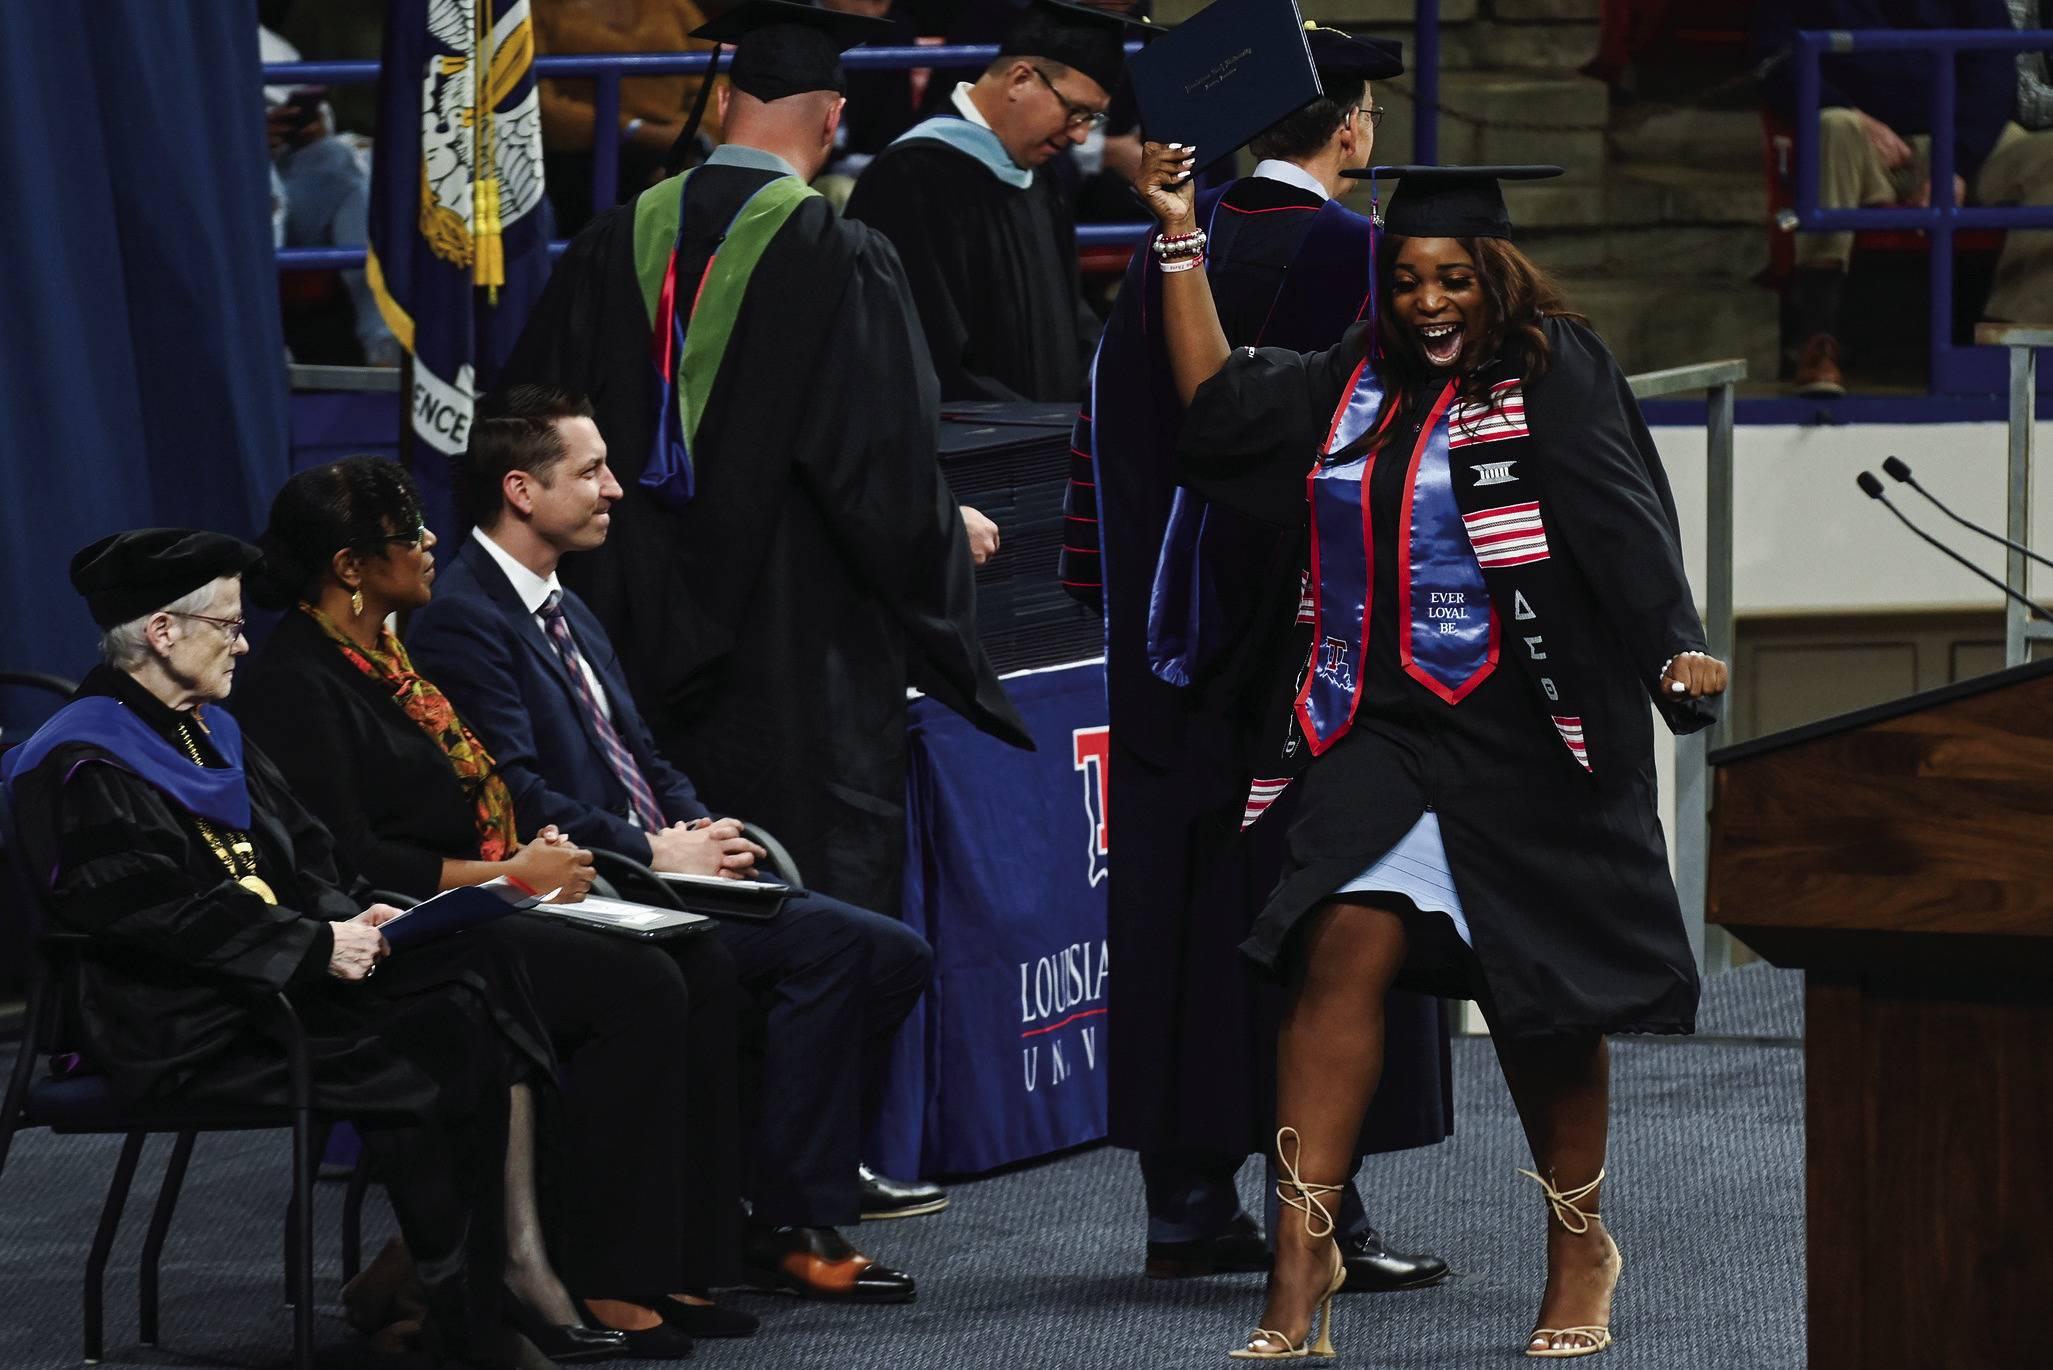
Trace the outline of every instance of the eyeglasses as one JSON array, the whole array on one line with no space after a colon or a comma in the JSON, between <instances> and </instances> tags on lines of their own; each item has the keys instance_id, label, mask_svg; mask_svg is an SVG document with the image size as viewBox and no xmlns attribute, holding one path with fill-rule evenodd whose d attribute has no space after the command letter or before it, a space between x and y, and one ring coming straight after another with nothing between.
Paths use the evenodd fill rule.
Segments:
<instances>
[{"instance_id":1,"label":"eyeglasses","mask_svg":"<svg viewBox=\"0 0 2053 1370\"><path fill-rule=\"evenodd\" d=\"M361 539L351 545L360 548L374 547L389 543L402 545L418 551L425 543L429 531L423 520L418 522L414 528L405 532L372 537Z\"/></svg>"},{"instance_id":2,"label":"eyeglasses","mask_svg":"<svg viewBox=\"0 0 2053 1370\"><path fill-rule=\"evenodd\" d=\"M1092 110L1064 96L1045 73L1038 68L1029 66L1067 112L1066 128L1072 129L1082 127L1095 131L1103 129L1108 117L1105 112Z\"/></svg>"},{"instance_id":3,"label":"eyeglasses","mask_svg":"<svg viewBox=\"0 0 2053 1370\"><path fill-rule=\"evenodd\" d=\"M215 625L224 631L231 641L243 636L247 620L241 617L231 618L222 618L183 612L172 611L173 616L189 618Z\"/></svg>"},{"instance_id":4,"label":"eyeglasses","mask_svg":"<svg viewBox=\"0 0 2053 1370\"><path fill-rule=\"evenodd\" d=\"M1357 106L1354 111L1365 115L1369 125L1373 129L1378 127L1386 111L1385 107L1375 106Z\"/></svg>"}]
</instances>

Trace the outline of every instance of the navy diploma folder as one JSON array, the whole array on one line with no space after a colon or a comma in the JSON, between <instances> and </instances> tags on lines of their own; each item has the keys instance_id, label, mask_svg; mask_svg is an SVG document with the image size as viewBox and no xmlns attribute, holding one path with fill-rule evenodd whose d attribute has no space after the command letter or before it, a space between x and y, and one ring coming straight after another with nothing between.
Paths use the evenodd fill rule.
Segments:
<instances>
[{"instance_id":1,"label":"navy diploma folder","mask_svg":"<svg viewBox=\"0 0 2053 1370\"><path fill-rule=\"evenodd\" d=\"M538 895L528 894L502 877L480 885L457 887L440 893L387 921L380 929L394 953L435 938L502 917L516 909L533 907L556 895L557 890Z\"/></svg>"},{"instance_id":2,"label":"navy diploma folder","mask_svg":"<svg viewBox=\"0 0 2053 1370\"><path fill-rule=\"evenodd\" d=\"M1195 146L1199 167L1217 162L1323 93L1296 0L1217 0L1133 57L1127 68L1147 140Z\"/></svg>"}]
</instances>

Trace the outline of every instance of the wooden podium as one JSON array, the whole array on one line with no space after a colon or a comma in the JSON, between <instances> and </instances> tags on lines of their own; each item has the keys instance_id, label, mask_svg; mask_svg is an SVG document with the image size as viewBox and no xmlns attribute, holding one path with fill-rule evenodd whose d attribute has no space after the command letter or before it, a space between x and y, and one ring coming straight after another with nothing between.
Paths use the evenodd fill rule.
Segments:
<instances>
[{"instance_id":1,"label":"wooden podium","mask_svg":"<svg viewBox=\"0 0 2053 1370\"><path fill-rule=\"evenodd\" d=\"M1774 964L1806 971L1808 1363L1812 1370L2002 1370L2053 1365L2053 660L2030 664L1717 751L1706 915Z\"/></svg>"}]
</instances>

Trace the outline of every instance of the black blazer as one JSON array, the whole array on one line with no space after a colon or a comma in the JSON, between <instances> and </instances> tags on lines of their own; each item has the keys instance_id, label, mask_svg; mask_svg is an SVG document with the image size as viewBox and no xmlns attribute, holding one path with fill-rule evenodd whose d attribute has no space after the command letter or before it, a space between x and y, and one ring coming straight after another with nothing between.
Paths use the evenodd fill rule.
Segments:
<instances>
[{"instance_id":1,"label":"black blazer","mask_svg":"<svg viewBox=\"0 0 2053 1370\"><path fill-rule=\"evenodd\" d=\"M307 614L289 611L262 647L239 670L229 705L246 732L273 760L300 799L334 834L339 850L372 885L422 899L438 892L443 859L477 860L481 857L473 810L447 754L393 699L388 687L357 669Z\"/></svg>"}]
</instances>

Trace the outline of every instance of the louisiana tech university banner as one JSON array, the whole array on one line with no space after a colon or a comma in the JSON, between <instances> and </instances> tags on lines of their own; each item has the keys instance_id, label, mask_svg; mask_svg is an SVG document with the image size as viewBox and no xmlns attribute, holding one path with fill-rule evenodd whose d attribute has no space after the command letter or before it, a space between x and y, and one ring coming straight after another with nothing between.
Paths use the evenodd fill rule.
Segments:
<instances>
[{"instance_id":1,"label":"louisiana tech university banner","mask_svg":"<svg viewBox=\"0 0 2053 1370\"><path fill-rule=\"evenodd\" d=\"M1001 744L929 699L915 702L909 727L908 842L903 917L936 948L934 985L901 1034L883 1119L868 1149L871 1163L888 1175L974 1173L1101 1138L1107 1130L1107 1024L1106 894L1109 848L1105 803L1108 729L1102 662L1013 676L1006 686L1040 748L1031 754Z\"/></svg>"}]
</instances>

